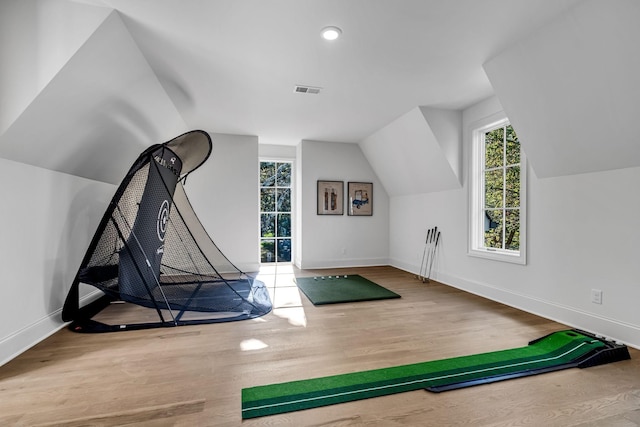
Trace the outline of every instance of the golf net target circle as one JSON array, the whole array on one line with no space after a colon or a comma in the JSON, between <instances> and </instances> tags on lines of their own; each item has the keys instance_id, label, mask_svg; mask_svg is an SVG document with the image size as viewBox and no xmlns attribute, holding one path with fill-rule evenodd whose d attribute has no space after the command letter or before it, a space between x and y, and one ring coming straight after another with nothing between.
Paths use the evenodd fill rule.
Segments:
<instances>
[{"instance_id":1,"label":"golf net target circle","mask_svg":"<svg viewBox=\"0 0 640 427\"><path fill-rule=\"evenodd\" d=\"M169 218L169 202L166 200L164 200L159 210L157 220L157 234L160 241L164 241Z\"/></svg>"}]
</instances>

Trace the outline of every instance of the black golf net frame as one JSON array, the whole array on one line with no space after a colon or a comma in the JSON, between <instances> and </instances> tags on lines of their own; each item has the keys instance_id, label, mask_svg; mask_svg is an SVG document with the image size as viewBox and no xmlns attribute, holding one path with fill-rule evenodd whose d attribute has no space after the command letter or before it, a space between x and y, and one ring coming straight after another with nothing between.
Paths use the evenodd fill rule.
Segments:
<instances>
[{"instance_id":1,"label":"black golf net frame","mask_svg":"<svg viewBox=\"0 0 640 427\"><path fill-rule=\"evenodd\" d=\"M138 157L118 188L101 221L73 282L63 308L62 317L64 321L71 321L70 329L80 332L97 332L222 322L254 318L270 312L272 307L268 292L263 283L236 267L222 252L210 237L195 213L183 187L186 177L209 157L211 150L211 138L204 131L190 131L163 144L152 145ZM124 302L147 308L157 313L157 320L150 321L147 314L142 321L106 323L94 319L96 315L114 302ZM103 295L80 308L80 284L90 285L102 291ZM195 153L190 153L189 144L196 147Z\"/></svg>"}]
</instances>

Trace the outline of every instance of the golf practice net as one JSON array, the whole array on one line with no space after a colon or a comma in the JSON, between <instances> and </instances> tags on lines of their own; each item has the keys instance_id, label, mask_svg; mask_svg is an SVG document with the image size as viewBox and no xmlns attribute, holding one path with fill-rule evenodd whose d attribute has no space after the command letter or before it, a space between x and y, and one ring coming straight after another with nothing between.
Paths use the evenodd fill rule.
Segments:
<instances>
[{"instance_id":1,"label":"golf practice net","mask_svg":"<svg viewBox=\"0 0 640 427\"><path fill-rule=\"evenodd\" d=\"M101 221L74 280L64 305L62 316L64 321L73 321L70 329L81 332L94 332L240 320L260 316L269 312L272 306L267 290L263 283L241 271L226 257L211 239L193 210L183 187L186 177L205 162L211 153L212 145L209 135L202 131L191 131L162 144L153 145L139 156L118 188ZM92 319L98 312L115 302L132 304L150 309L154 315L145 314L142 321L107 324ZM80 307L80 284L92 285L105 295L84 307Z\"/></svg>"}]
</instances>

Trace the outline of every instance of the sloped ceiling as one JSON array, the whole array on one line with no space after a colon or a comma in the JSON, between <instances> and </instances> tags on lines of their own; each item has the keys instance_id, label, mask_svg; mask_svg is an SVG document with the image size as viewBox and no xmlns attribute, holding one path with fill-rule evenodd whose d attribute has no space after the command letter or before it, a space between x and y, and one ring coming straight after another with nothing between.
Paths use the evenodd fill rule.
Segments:
<instances>
[{"instance_id":1,"label":"sloped ceiling","mask_svg":"<svg viewBox=\"0 0 640 427\"><path fill-rule=\"evenodd\" d=\"M23 0L0 2L0 157L116 184L143 147L169 139L189 129L202 128L214 133L257 135L261 143L296 144L303 139L341 142L362 143L373 165L395 194L453 189L460 184L460 152L450 123L457 111L494 94L482 66L486 59L563 13L582 0L455 0L349 0L304 1L222 0L217 1L145 0ZM319 30L329 24L343 27L343 37L332 44L320 39ZM295 83L324 87L320 95L302 95L292 92ZM402 172L403 180L384 168L395 157ZM407 135L406 141L389 134ZM394 143L403 145L400 153Z\"/></svg>"},{"instance_id":2,"label":"sloped ceiling","mask_svg":"<svg viewBox=\"0 0 640 427\"><path fill-rule=\"evenodd\" d=\"M462 153L461 130L462 115L460 111L417 107L363 140L360 144L362 151L390 196L397 196L456 189L461 187L460 165Z\"/></svg>"},{"instance_id":3,"label":"sloped ceiling","mask_svg":"<svg viewBox=\"0 0 640 427\"><path fill-rule=\"evenodd\" d=\"M126 28L117 12L112 11L18 117L0 137L0 156L11 160L109 183L119 183L131 164L144 148L184 132L185 124Z\"/></svg>"},{"instance_id":4,"label":"sloped ceiling","mask_svg":"<svg viewBox=\"0 0 640 427\"><path fill-rule=\"evenodd\" d=\"M117 10L163 86L190 128L201 128L220 133L257 135L262 143L297 145L302 140L356 143L417 106L460 109L494 95L481 64L516 39L523 37L579 0L348 0L226 0L204 1L162 0L103 0L104 4ZM339 25L343 31L342 37L334 42L322 41L319 30L328 25ZM296 84L323 87L320 95L302 95L292 91Z\"/></svg>"},{"instance_id":5,"label":"sloped ceiling","mask_svg":"<svg viewBox=\"0 0 640 427\"><path fill-rule=\"evenodd\" d=\"M632 0L600 1L590 0L566 11L554 21L509 48L483 65L499 99L516 130L533 169L538 177L550 177L640 166L640 145L635 125L640 115L640 24L640 2Z\"/></svg>"},{"instance_id":6,"label":"sloped ceiling","mask_svg":"<svg viewBox=\"0 0 640 427\"><path fill-rule=\"evenodd\" d=\"M113 10L105 7L96 7L69 1L51 0L30 0L26 1L0 1L0 95L0 134L4 133L9 126L61 69L109 14Z\"/></svg>"}]
</instances>

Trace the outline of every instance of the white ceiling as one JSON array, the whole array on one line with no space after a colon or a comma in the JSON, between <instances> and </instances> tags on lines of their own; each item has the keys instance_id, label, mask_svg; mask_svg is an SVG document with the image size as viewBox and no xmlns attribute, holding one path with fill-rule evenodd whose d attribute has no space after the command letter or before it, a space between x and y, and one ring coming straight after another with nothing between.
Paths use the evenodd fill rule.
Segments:
<instances>
[{"instance_id":1,"label":"white ceiling","mask_svg":"<svg viewBox=\"0 0 640 427\"><path fill-rule=\"evenodd\" d=\"M341 142L358 142L418 106L462 109L492 95L493 91L481 65L505 48L552 20L578 2L573 0L225 0L76 0L80 3L106 6L117 10L133 38L188 127L223 133L258 135L261 143L296 144L302 139ZM328 42L321 39L319 30L328 25L340 26L344 33L338 41ZM319 96L293 93L296 84L323 87Z\"/></svg>"},{"instance_id":2,"label":"white ceiling","mask_svg":"<svg viewBox=\"0 0 640 427\"><path fill-rule=\"evenodd\" d=\"M640 50L638 46L640 42L640 2L636 0L622 0L608 1L592 0L575 7L562 19L556 20L539 31L509 48L485 64L485 69L503 108L517 132L528 159L538 178L543 178L640 166L640 146L634 124L640 116Z\"/></svg>"}]
</instances>

